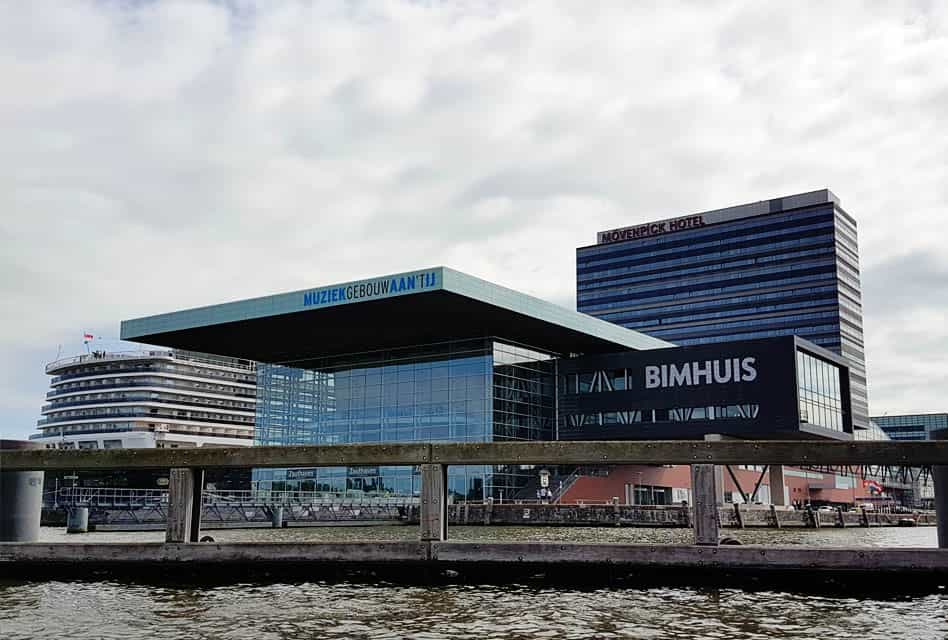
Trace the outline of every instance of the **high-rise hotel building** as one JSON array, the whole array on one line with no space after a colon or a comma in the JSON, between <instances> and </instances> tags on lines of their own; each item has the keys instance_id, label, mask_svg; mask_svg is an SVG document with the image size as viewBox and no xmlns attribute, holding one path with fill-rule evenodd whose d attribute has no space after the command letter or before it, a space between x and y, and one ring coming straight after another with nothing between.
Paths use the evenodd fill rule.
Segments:
<instances>
[{"instance_id":1,"label":"high-rise hotel building","mask_svg":"<svg viewBox=\"0 0 948 640\"><path fill-rule=\"evenodd\" d=\"M829 190L821 190L600 232L595 245L577 248L577 310L679 345L708 343L795 334L846 357L851 367L852 423L856 428L869 428L856 221L842 209L839 199Z\"/></svg>"}]
</instances>

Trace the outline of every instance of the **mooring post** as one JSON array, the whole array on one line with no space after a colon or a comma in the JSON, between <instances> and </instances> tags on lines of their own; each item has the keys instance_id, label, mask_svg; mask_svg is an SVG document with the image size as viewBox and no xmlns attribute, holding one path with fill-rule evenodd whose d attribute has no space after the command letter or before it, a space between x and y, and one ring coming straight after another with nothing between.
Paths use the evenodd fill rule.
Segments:
<instances>
[{"instance_id":1,"label":"mooring post","mask_svg":"<svg viewBox=\"0 0 948 640\"><path fill-rule=\"evenodd\" d=\"M936 514L937 525L938 547L944 549L948 548L948 465L933 465L932 470L932 475L935 496L934 503ZM932 440L948 440L948 429L942 429L931 433Z\"/></svg>"},{"instance_id":2,"label":"mooring post","mask_svg":"<svg viewBox=\"0 0 948 640\"><path fill-rule=\"evenodd\" d=\"M443 541L447 539L447 466L438 464L422 464L421 469L421 507L420 516L422 541Z\"/></svg>"},{"instance_id":3,"label":"mooring post","mask_svg":"<svg viewBox=\"0 0 948 640\"><path fill-rule=\"evenodd\" d=\"M200 539L201 514L202 510L204 475L204 469L180 468L172 468L169 475L169 500L166 533L166 542L173 543L196 542Z\"/></svg>"},{"instance_id":4,"label":"mooring post","mask_svg":"<svg viewBox=\"0 0 948 640\"><path fill-rule=\"evenodd\" d=\"M272 528L282 528L284 525L284 507L281 505L275 505L271 507L270 517L271 515L271 524Z\"/></svg>"},{"instance_id":5,"label":"mooring post","mask_svg":"<svg viewBox=\"0 0 948 640\"><path fill-rule=\"evenodd\" d=\"M717 488L715 464L692 464L691 468L692 488L694 499L694 515L693 519L695 544L700 545L717 545L719 541L719 516L716 499Z\"/></svg>"}]
</instances>

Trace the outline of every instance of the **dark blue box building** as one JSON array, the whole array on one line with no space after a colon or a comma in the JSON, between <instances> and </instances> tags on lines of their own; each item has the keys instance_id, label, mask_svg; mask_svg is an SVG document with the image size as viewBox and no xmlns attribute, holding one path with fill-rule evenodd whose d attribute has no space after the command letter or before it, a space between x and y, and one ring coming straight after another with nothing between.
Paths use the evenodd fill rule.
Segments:
<instances>
[{"instance_id":1,"label":"dark blue box building","mask_svg":"<svg viewBox=\"0 0 948 640\"><path fill-rule=\"evenodd\" d=\"M868 413L856 221L841 208L839 199L827 189L600 232L595 245L577 248L577 310L679 345L690 345L789 335L797 335L845 357L850 366L853 427L868 428Z\"/></svg>"}]
</instances>

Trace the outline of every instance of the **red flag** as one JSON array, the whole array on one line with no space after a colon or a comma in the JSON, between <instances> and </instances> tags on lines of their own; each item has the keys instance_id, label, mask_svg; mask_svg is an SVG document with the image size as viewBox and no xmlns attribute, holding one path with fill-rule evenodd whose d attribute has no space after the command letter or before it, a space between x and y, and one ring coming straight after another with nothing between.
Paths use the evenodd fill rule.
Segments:
<instances>
[{"instance_id":1,"label":"red flag","mask_svg":"<svg viewBox=\"0 0 948 640\"><path fill-rule=\"evenodd\" d=\"M91 340L95 338L94 337L92 334L86 333L84 335L84 341L86 341L86 342Z\"/></svg>"}]
</instances>

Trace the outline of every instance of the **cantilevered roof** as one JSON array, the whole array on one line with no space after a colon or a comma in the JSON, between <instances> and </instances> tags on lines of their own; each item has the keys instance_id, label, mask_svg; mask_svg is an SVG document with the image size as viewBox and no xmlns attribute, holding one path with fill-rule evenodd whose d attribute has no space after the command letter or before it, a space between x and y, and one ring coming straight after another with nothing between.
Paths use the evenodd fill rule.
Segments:
<instances>
[{"instance_id":1,"label":"cantilevered roof","mask_svg":"<svg viewBox=\"0 0 948 640\"><path fill-rule=\"evenodd\" d=\"M431 268L232 302L123 321L121 327L121 339L268 362L300 363L325 357L447 341L492 336L559 353L586 353L663 348L672 344L645 335L445 267Z\"/></svg>"}]
</instances>

